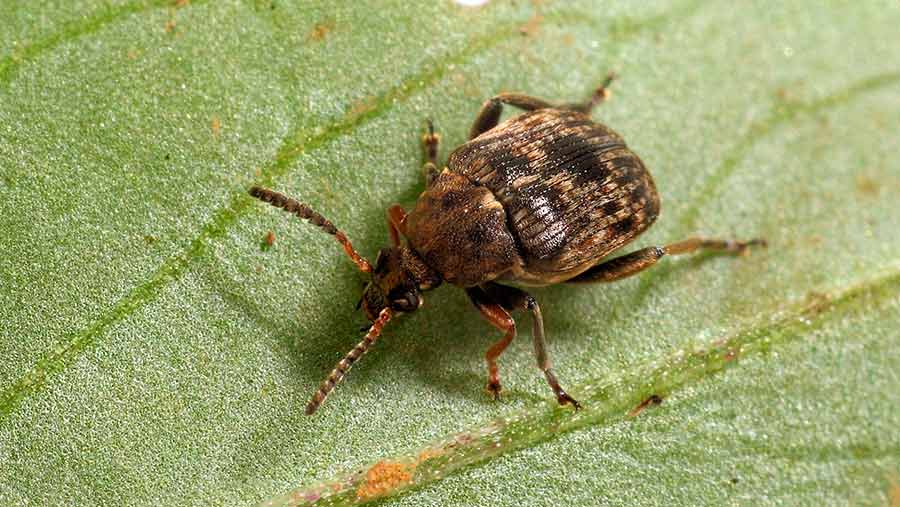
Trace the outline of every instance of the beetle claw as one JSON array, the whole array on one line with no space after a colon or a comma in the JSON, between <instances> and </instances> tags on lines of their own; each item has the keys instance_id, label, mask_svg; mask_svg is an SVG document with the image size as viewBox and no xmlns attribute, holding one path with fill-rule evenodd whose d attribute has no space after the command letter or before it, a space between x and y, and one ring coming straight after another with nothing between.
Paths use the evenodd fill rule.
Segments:
<instances>
[{"instance_id":1,"label":"beetle claw","mask_svg":"<svg viewBox=\"0 0 900 507\"><path fill-rule=\"evenodd\" d=\"M486 389L491 396L492 396L495 401L499 401L501 399L501 395L502 387L499 381L489 381L487 385L486 384Z\"/></svg>"},{"instance_id":2,"label":"beetle claw","mask_svg":"<svg viewBox=\"0 0 900 507\"><path fill-rule=\"evenodd\" d=\"M766 240L763 238L755 238L747 241L735 242L733 247L731 250L740 256L744 256L749 255L750 249L752 247L756 247L767 248L768 245Z\"/></svg>"},{"instance_id":3,"label":"beetle claw","mask_svg":"<svg viewBox=\"0 0 900 507\"><path fill-rule=\"evenodd\" d=\"M576 400L563 391L558 394L557 399L559 405L563 406L567 404L571 404L576 412L582 408L580 403Z\"/></svg>"}]
</instances>

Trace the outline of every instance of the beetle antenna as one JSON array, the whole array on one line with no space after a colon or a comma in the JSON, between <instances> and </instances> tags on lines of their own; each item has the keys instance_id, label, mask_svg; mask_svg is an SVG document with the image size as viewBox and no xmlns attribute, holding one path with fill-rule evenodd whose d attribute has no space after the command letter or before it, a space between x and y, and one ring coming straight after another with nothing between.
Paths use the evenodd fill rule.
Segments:
<instances>
[{"instance_id":1,"label":"beetle antenna","mask_svg":"<svg viewBox=\"0 0 900 507\"><path fill-rule=\"evenodd\" d=\"M392 313L390 308L384 308L379 314L377 318L372 324L364 338L349 352L345 356L335 367L326 379L322 381L319 388L310 400L306 407L305 411L306 415L312 415L322 403L331 391L343 378L357 360L368 351L369 347L375 343L380 334L382 329L392 317Z\"/></svg>"},{"instance_id":2,"label":"beetle antenna","mask_svg":"<svg viewBox=\"0 0 900 507\"><path fill-rule=\"evenodd\" d=\"M354 249L351 243L344 233L336 228L333 223L307 205L278 192L265 188L254 186L249 191L250 195L295 215L322 229L327 233L333 235L342 245L345 252L362 272L372 272L371 264Z\"/></svg>"}]
</instances>

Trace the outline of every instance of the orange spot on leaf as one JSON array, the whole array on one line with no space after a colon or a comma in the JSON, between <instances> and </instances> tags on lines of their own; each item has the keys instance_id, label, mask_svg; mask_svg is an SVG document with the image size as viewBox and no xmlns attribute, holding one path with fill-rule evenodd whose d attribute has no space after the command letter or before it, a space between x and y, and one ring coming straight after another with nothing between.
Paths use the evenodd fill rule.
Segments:
<instances>
[{"instance_id":1,"label":"orange spot on leaf","mask_svg":"<svg viewBox=\"0 0 900 507\"><path fill-rule=\"evenodd\" d=\"M519 32L524 36L533 36L537 34L540 28L540 25L544 17L540 15L534 15L523 25L519 28Z\"/></svg>"},{"instance_id":2,"label":"orange spot on leaf","mask_svg":"<svg viewBox=\"0 0 900 507\"><path fill-rule=\"evenodd\" d=\"M384 461L380 461L371 467L366 473L365 482L358 487L357 496L361 499L369 499L387 495L398 487L410 482L412 478L412 466L400 463L395 463Z\"/></svg>"},{"instance_id":3,"label":"orange spot on leaf","mask_svg":"<svg viewBox=\"0 0 900 507\"><path fill-rule=\"evenodd\" d=\"M322 41L334 27L334 22L324 22L322 23L317 23L309 33L308 38L314 41Z\"/></svg>"}]
</instances>

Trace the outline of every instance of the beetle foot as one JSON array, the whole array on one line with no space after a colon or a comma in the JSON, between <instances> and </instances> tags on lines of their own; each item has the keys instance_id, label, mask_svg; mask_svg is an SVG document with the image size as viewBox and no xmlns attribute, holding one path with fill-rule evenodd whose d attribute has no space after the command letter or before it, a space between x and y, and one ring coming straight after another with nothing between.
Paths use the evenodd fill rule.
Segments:
<instances>
[{"instance_id":1,"label":"beetle foot","mask_svg":"<svg viewBox=\"0 0 900 507\"><path fill-rule=\"evenodd\" d=\"M422 141L428 150L429 149L436 148L440 141L440 135L435 132L433 123L431 119L426 119L427 129L427 133L422 136Z\"/></svg>"},{"instance_id":2,"label":"beetle foot","mask_svg":"<svg viewBox=\"0 0 900 507\"><path fill-rule=\"evenodd\" d=\"M560 390L557 394L557 400L559 405L563 406L567 404L571 404L576 411L582 408L580 403L576 400L570 396L564 391Z\"/></svg>"},{"instance_id":3,"label":"beetle foot","mask_svg":"<svg viewBox=\"0 0 900 507\"><path fill-rule=\"evenodd\" d=\"M501 395L502 387L499 381L489 381L485 388L495 401L499 401L501 399Z\"/></svg>"},{"instance_id":4,"label":"beetle foot","mask_svg":"<svg viewBox=\"0 0 900 507\"><path fill-rule=\"evenodd\" d=\"M755 238L747 241L732 241L728 246L728 251L736 254L737 255L744 256L749 255L750 247L758 246L765 249L768 245L766 240L762 238Z\"/></svg>"}]
</instances>

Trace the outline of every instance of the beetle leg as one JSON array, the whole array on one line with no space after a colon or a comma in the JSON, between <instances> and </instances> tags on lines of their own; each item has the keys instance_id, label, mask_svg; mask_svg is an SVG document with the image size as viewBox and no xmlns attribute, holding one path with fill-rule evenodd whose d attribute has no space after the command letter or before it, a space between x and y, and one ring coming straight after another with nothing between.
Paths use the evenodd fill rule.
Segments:
<instances>
[{"instance_id":1,"label":"beetle leg","mask_svg":"<svg viewBox=\"0 0 900 507\"><path fill-rule=\"evenodd\" d=\"M690 253L699 250L710 250L738 254L743 254L751 246L766 246L765 240L760 238L744 241L727 240L694 237L662 247L649 247L600 263L565 283L604 283L616 281L636 274L654 265L665 255L677 255Z\"/></svg>"},{"instance_id":2,"label":"beetle leg","mask_svg":"<svg viewBox=\"0 0 900 507\"><path fill-rule=\"evenodd\" d=\"M610 97L609 86L616 76L611 71L601 85L595 90L590 99L584 102L556 105L542 99L516 93L501 93L486 101L482 106L470 130L469 139L473 139L497 125L501 116L504 104L528 111L547 108L555 108L576 111L589 114L593 107L606 100Z\"/></svg>"},{"instance_id":3,"label":"beetle leg","mask_svg":"<svg viewBox=\"0 0 900 507\"><path fill-rule=\"evenodd\" d=\"M486 388L495 399L499 399L501 390L497 360L516 336L516 325L514 320L501 305L493 301L485 291L478 287L466 288L467 294L472 302L488 322L500 331L505 333L503 337L492 345L486 352L485 357L488 368L488 381Z\"/></svg>"},{"instance_id":4,"label":"beetle leg","mask_svg":"<svg viewBox=\"0 0 900 507\"><path fill-rule=\"evenodd\" d=\"M485 284L484 289L479 289L488 301L497 301L502 310L508 312L520 309L529 311L532 315L532 329L534 352L538 366L544 374L547 381L557 398L559 405L572 404L577 410L581 405L562 388L552 370L549 356L547 352L543 326L543 321L539 305L531 295L519 289L494 283ZM473 301L478 306L475 297Z\"/></svg>"},{"instance_id":5,"label":"beetle leg","mask_svg":"<svg viewBox=\"0 0 900 507\"><path fill-rule=\"evenodd\" d=\"M561 109L567 109L589 114L593 108L602 102L608 100L611 95L609 87L612 82L616 77L614 73L610 72L600 86L596 89L588 100L580 103L568 104L561 106Z\"/></svg>"},{"instance_id":6,"label":"beetle leg","mask_svg":"<svg viewBox=\"0 0 900 507\"><path fill-rule=\"evenodd\" d=\"M400 235L406 236L405 222L407 215L404 209L398 204L392 204L387 210L387 218L388 228L392 244L395 247L400 246Z\"/></svg>"},{"instance_id":7,"label":"beetle leg","mask_svg":"<svg viewBox=\"0 0 900 507\"><path fill-rule=\"evenodd\" d=\"M470 130L469 139L473 139L497 125L503 109L503 103L527 111L555 107L547 101L538 98L516 93L501 93L487 100L482 106Z\"/></svg>"},{"instance_id":8,"label":"beetle leg","mask_svg":"<svg viewBox=\"0 0 900 507\"><path fill-rule=\"evenodd\" d=\"M426 183L426 188L430 186L432 182L438 175L437 160L438 149L440 141L440 136L434 132L433 122L429 118L427 121L428 131L422 138L426 161L423 168L424 175Z\"/></svg>"}]
</instances>

